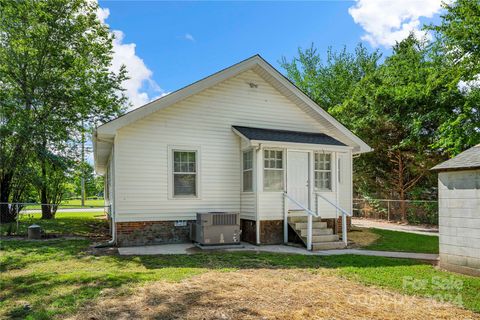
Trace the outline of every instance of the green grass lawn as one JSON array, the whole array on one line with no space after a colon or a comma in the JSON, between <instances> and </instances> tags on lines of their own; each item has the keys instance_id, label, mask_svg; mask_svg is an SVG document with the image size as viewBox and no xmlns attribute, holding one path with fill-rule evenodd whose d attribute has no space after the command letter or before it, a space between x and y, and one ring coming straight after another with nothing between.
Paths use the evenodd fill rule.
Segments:
<instances>
[{"instance_id":1,"label":"green grass lawn","mask_svg":"<svg viewBox=\"0 0 480 320\"><path fill-rule=\"evenodd\" d=\"M439 238L436 236L423 235L404 232L386 230L371 228L354 228L349 234L349 239L357 243L361 248L370 250L391 251L426 253L439 253Z\"/></svg>"},{"instance_id":2,"label":"green grass lawn","mask_svg":"<svg viewBox=\"0 0 480 320\"><path fill-rule=\"evenodd\" d=\"M270 268L275 269L286 269L329 270L335 274L364 284L377 286L407 294L430 297L443 293L461 295L464 307L480 313L480 278L470 277L442 271L430 265L411 260L348 255L344 256L311 256L245 252L223 253L202 253L191 255L168 255L129 257L114 255L95 255L90 248L91 240L87 239L59 239L44 241L4 240L0 245L0 318L35 319L50 319L56 317L63 317L73 314L92 299L98 298L104 290L118 290L124 294L145 282L158 281L176 282L208 271L227 272L242 269ZM95 226L107 222L95 219L93 213L86 214L59 215L58 219L44 226L50 230L61 230L66 226L75 226L79 235L96 235ZM460 282L460 288L439 289L437 283ZM420 287L411 285L414 281L425 283Z\"/></svg>"}]
</instances>

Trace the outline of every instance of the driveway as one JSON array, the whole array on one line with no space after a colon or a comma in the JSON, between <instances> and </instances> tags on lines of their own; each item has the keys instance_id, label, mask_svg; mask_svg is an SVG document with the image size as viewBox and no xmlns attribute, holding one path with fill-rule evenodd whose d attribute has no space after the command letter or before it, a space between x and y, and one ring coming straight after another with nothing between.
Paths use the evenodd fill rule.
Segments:
<instances>
[{"instance_id":1,"label":"driveway","mask_svg":"<svg viewBox=\"0 0 480 320\"><path fill-rule=\"evenodd\" d=\"M438 227L431 227L410 225L376 220L364 219L356 218L352 218L352 225L363 228L374 228L386 230L406 232L425 235L434 236L438 236Z\"/></svg>"}]
</instances>

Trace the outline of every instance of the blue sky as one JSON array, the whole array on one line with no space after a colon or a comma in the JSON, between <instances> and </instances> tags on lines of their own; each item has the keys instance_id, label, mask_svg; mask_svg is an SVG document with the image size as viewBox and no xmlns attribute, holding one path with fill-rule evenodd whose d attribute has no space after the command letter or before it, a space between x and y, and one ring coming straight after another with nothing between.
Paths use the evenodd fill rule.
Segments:
<instances>
[{"instance_id":1,"label":"blue sky","mask_svg":"<svg viewBox=\"0 0 480 320\"><path fill-rule=\"evenodd\" d=\"M308 48L313 42L323 55L329 46L340 50L345 44L351 50L360 40L372 49L378 49L388 55L391 44L403 38L412 30L418 32L422 24L439 18L440 0L359 0L355 1L276 2L175 2L153 1L99 1L102 11L99 15L116 35L114 65L126 64L132 78L126 85L128 96L136 107L157 97L180 88L219 70L258 53L281 71L279 61L284 55L288 60L296 55L298 47Z\"/></svg>"}]
</instances>

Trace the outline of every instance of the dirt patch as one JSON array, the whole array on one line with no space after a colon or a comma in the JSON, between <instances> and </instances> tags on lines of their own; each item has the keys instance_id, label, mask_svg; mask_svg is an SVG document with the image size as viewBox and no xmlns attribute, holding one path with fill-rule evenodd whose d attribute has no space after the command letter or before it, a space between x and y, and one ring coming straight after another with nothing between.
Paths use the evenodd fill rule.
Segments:
<instances>
[{"instance_id":1,"label":"dirt patch","mask_svg":"<svg viewBox=\"0 0 480 320\"><path fill-rule=\"evenodd\" d=\"M101 298L71 319L292 319L449 319L480 319L479 315L448 304L441 304L429 299L407 296L372 287L367 287L357 283L340 278L329 271L285 270L257 269L232 272L209 272L178 283L155 282L133 290L129 294L115 295L115 291L105 292Z\"/></svg>"},{"instance_id":2,"label":"dirt patch","mask_svg":"<svg viewBox=\"0 0 480 320\"><path fill-rule=\"evenodd\" d=\"M351 231L348 233L349 247L352 248L356 248L365 247L370 245L376 242L380 237L380 235L376 234L369 229L364 228L352 227Z\"/></svg>"}]
</instances>

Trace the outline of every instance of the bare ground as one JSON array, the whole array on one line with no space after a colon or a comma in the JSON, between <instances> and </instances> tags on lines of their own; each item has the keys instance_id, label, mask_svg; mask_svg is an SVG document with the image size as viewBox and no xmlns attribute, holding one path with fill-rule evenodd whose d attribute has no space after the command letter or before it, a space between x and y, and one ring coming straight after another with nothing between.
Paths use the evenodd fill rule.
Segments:
<instances>
[{"instance_id":1,"label":"bare ground","mask_svg":"<svg viewBox=\"0 0 480 320\"><path fill-rule=\"evenodd\" d=\"M409 319L480 319L480 315L449 304L443 304L430 299L408 296L372 287L368 287L336 276L330 271L318 270L314 271L298 270L247 269L233 272L208 272L177 283L159 282L151 283L137 289L132 288L120 295L112 290L105 292L101 298L78 313L73 319L231 319Z\"/></svg>"}]
</instances>

